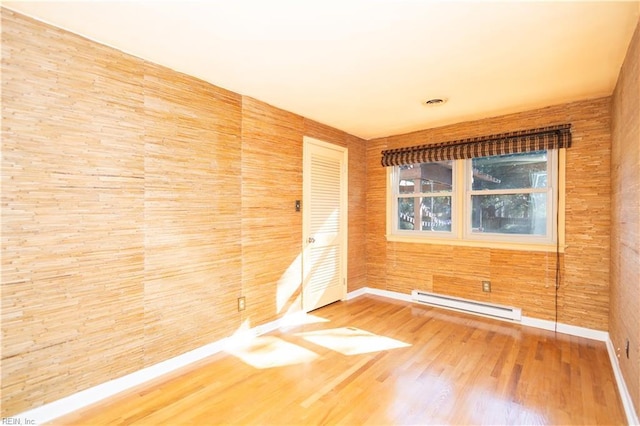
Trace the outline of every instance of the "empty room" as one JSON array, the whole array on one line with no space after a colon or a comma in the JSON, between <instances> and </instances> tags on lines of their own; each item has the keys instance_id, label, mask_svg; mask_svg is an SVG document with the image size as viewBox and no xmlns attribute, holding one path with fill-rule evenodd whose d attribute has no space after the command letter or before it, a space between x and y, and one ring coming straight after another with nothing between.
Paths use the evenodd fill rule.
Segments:
<instances>
[{"instance_id":1,"label":"empty room","mask_svg":"<svg viewBox=\"0 0 640 426\"><path fill-rule=\"evenodd\" d=\"M297 425L640 424L640 1L459 2L396 0L295 1L291 0L1 2L1 139L1 423L16 425L218 425Z\"/></svg>"}]
</instances>

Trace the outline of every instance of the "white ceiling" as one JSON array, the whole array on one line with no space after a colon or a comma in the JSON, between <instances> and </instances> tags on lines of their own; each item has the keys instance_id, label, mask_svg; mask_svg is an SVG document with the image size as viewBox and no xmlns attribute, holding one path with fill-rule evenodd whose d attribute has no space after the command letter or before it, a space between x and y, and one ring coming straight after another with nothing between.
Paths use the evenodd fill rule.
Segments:
<instances>
[{"instance_id":1,"label":"white ceiling","mask_svg":"<svg viewBox=\"0 0 640 426\"><path fill-rule=\"evenodd\" d=\"M145 59L200 78L221 87L246 95L367 139L611 94L640 13L640 1L612 2L541 1L519 2L404 0L203 0L199 1L93 1L1 2L4 6ZM424 106L423 102L431 98L447 98L448 102L439 106Z\"/></svg>"}]
</instances>

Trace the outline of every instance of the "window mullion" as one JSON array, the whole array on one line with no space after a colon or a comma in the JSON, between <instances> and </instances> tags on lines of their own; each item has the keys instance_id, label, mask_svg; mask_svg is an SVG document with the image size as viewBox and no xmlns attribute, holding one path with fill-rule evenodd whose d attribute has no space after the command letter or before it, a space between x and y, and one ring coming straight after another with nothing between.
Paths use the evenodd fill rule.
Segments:
<instances>
[{"instance_id":1,"label":"window mullion","mask_svg":"<svg viewBox=\"0 0 640 426\"><path fill-rule=\"evenodd\" d=\"M459 159L455 161L455 171L454 194L452 201L454 212L452 216L452 230L454 233L456 239L464 239L465 227L466 227L465 220L467 208L466 196L467 188L471 187L466 174L466 162L470 160Z\"/></svg>"},{"instance_id":2,"label":"window mullion","mask_svg":"<svg viewBox=\"0 0 640 426\"><path fill-rule=\"evenodd\" d=\"M398 194L397 196L400 198L427 197L448 197L452 196L453 192L434 192L432 193L410 193Z\"/></svg>"},{"instance_id":3,"label":"window mullion","mask_svg":"<svg viewBox=\"0 0 640 426\"><path fill-rule=\"evenodd\" d=\"M481 190L469 190L470 195L501 195L520 194L543 193L547 192L552 188L546 187L542 187L540 188L529 188L507 189L491 190L487 189Z\"/></svg>"}]
</instances>

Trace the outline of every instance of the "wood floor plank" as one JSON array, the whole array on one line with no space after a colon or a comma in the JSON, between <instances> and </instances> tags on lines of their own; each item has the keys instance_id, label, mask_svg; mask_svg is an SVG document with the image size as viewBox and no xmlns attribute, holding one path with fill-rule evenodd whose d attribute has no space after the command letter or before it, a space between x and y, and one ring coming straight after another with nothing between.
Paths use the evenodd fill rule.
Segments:
<instances>
[{"instance_id":1,"label":"wood floor plank","mask_svg":"<svg viewBox=\"0 0 640 426\"><path fill-rule=\"evenodd\" d=\"M54 421L54 425L306 424L380 425L385 424L625 424L626 420L604 343L480 317L367 295L328 306L311 313L326 321L288 327L237 346L159 379Z\"/></svg>"}]
</instances>

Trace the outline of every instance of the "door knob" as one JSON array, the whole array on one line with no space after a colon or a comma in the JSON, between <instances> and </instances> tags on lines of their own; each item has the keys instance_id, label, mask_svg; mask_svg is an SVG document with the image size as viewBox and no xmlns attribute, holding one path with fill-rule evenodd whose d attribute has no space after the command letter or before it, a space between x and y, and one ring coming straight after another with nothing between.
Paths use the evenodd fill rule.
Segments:
<instances>
[{"instance_id":1,"label":"door knob","mask_svg":"<svg viewBox=\"0 0 640 426\"><path fill-rule=\"evenodd\" d=\"M313 243L315 242L315 238L311 237L309 237L308 240L309 243Z\"/></svg>"}]
</instances>

